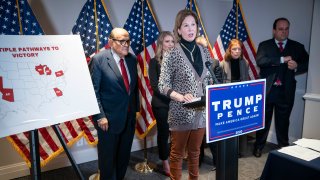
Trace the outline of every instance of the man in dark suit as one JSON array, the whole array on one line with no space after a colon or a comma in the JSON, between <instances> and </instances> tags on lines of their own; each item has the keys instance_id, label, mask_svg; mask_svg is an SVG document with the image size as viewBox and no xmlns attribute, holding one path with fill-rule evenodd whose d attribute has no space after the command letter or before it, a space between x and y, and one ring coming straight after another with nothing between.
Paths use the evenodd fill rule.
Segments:
<instances>
[{"instance_id":1,"label":"man in dark suit","mask_svg":"<svg viewBox=\"0 0 320 180\"><path fill-rule=\"evenodd\" d=\"M261 152L266 142L271 123L273 112L274 109L275 113L275 126L278 145L280 147L288 146L289 144L288 132L289 128L289 120L294 101L296 86L295 74L307 72L309 56L304 47L301 43L288 39L290 23L287 18L279 18L274 21L273 28L273 34L274 38L260 43L258 49L256 60L257 64L260 68L260 78L266 78L266 97L265 120L265 128L256 132L256 140L253 153L255 157L261 157Z\"/></svg>"},{"instance_id":2,"label":"man in dark suit","mask_svg":"<svg viewBox=\"0 0 320 180\"><path fill-rule=\"evenodd\" d=\"M105 180L109 179L116 180L122 180L125 175L129 161L132 143L135 130L136 114L139 109L137 75L137 60L135 56L129 53L130 40L129 33L125 30L121 28L114 28L111 33L108 42L111 48L100 52L92 58L91 71L93 84L100 110L100 114L93 115L93 119L98 133L98 161L100 172L100 179Z\"/></svg>"}]
</instances>

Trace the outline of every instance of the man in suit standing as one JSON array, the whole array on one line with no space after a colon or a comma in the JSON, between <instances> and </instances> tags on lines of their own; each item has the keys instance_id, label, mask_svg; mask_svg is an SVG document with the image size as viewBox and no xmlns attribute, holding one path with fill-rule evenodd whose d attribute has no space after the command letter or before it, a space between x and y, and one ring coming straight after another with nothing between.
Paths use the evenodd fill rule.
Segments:
<instances>
[{"instance_id":1,"label":"man in suit standing","mask_svg":"<svg viewBox=\"0 0 320 180\"><path fill-rule=\"evenodd\" d=\"M257 64L260 68L260 78L266 78L266 97L265 120L265 128L256 132L256 140L253 153L255 157L261 157L261 152L266 142L271 123L273 112L274 109L275 113L275 126L278 145L280 147L288 146L289 144L288 132L289 128L289 120L294 101L296 86L295 74L307 72L309 56L304 47L301 43L288 39L290 23L287 18L279 18L274 21L273 28L273 38L260 43L258 49L256 60Z\"/></svg>"},{"instance_id":2,"label":"man in suit standing","mask_svg":"<svg viewBox=\"0 0 320 180\"><path fill-rule=\"evenodd\" d=\"M137 60L135 56L129 53L130 39L129 34L125 29L119 28L114 28L111 33L108 42L111 48L96 54L92 59L91 74L94 88L100 110L100 114L93 115L93 119L98 133L98 161L100 172L100 180L122 180L125 175L130 157L132 143L135 130L136 114L139 110L137 75Z\"/></svg>"}]
</instances>

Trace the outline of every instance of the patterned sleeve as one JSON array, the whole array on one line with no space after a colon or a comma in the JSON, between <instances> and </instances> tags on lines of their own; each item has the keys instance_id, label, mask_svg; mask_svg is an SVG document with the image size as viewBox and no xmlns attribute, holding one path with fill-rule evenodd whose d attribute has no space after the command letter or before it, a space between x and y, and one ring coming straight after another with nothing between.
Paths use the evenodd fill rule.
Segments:
<instances>
[{"instance_id":1,"label":"patterned sleeve","mask_svg":"<svg viewBox=\"0 0 320 180\"><path fill-rule=\"evenodd\" d=\"M158 86L160 93L169 97L170 97L171 92L173 91L172 88L172 81L174 74L174 61L177 53L177 49L175 48L170 51L164 54L163 61L162 59L161 69Z\"/></svg>"}]
</instances>

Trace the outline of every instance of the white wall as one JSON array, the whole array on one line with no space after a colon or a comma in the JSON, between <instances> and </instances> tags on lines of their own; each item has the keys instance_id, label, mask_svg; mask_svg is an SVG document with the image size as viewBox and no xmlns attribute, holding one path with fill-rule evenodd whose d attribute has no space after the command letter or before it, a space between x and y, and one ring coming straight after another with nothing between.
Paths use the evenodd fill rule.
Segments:
<instances>
[{"instance_id":1,"label":"white wall","mask_svg":"<svg viewBox=\"0 0 320 180\"><path fill-rule=\"evenodd\" d=\"M310 51L310 60L308 78L307 90L307 94L304 96L306 103L303 128L303 138L311 138L320 139L320 130L319 132L320 122L319 118L320 116L320 79L319 81L320 73L319 69L320 65L320 60L319 62L320 53L319 48L320 50L320 35L319 37L320 29L320 1L316 0L315 2L313 16L313 22L311 38Z\"/></svg>"},{"instance_id":2,"label":"white wall","mask_svg":"<svg viewBox=\"0 0 320 180\"><path fill-rule=\"evenodd\" d=\"M270 0L266 1L248 0L241 0L244 15L253 41L256 48L261 41L268 39L272 37L272 25L275 18L282 16L286 17L291 21L290 34L290 38L298 41L305 45L308 52L309 50L310 36L312 19L313 5L314 0ZM50 35L63 34L70 34L72 28L86 0L29 0L31 6L38 20L46 34ZM197 0L198 6L201 13L203 22L207 32L211 44L214 44L216 38L232 6L232 0ZM2 152L0 158L0 179L5 179L17 177L27 174L28 170L22 159L13 149L3 137L0 141L0 146L1 152L7 151L5 156ZM173 30L175 14L186 6L186 0L149 0L161 30ZM298 83L294 109L291 117L290 136L291 141L301 137L302 131L304 101L301 99L305 92L306 80L306 75L297 76ZM119 0L109 1L105 0L106 5L109 13L111 22L114 27L123 27L134 2L133 0ZM75 158L78 163L94 160L97 158L96 149L89 146L81 139L71 150ZM65 155L61 155L48 164L43 170L55 168L68 165ZM155 129L148 137L148 146L156 146ZM142 149L142 142L138 139L134 140L133 150ZM271 131L269 140L275 142L273 138L274 131ZM319 77L319 75L313 78Z\"/></svg>"}]
</instances>

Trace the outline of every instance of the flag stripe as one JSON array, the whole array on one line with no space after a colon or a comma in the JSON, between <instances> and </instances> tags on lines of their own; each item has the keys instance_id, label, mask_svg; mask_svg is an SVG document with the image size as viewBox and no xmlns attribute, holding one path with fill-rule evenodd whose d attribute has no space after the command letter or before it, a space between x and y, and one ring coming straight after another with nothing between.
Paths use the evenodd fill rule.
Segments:
<instances>
[{"instance_id":1,"label":"flag stripe","mask_svg":"<svg viewBox=\"0 0 320 180\"><path fill-rule=\"evenodd\" d=\"M85 136L88 141L89 144L96 144L97 142L97 134L94 127L91 117L91 115L89 118L77 119L77 121L79 124L81 128L84 132ZM86 121L90 121L88 123L84 122Z\"/></svg>"},{"instance_id":2,"label":"flag stripe","mask_svg":"<svg viewBox=\"0 0 320 180\"><path fill-rule=\"evenodd\" d=\"M78 134L75 130L73 124L70 122L66 122L63 124L65 124L69 131L72 137L75 138L79 135Z\"/></svg>"},{"instance_id":3,"label":"flag stripe","mask_svg":"<svg viewBox=\"0 0 320 180\"><path fill-rule=\"evenodd\" d=\"M139 63L138 68L140 73L139 73L140 75L138 83L139 88L139 92L142 97L141 100L141 108L143 108L143 110L139 113L141 113L142 119L144 122L146 127L147 127L151 124L149 124L148 119L150 116L148 114L152 113L151 107L151 103L150 105L149 101L146 101L147 97L147 94L145 88L146 87L145 78L142 71L144 67L143 64L144 63ZM141 55L139 55L138 58L139 61L142 61ZM139 125L141 125L140 122ZM147 112L149 113L146 113Z\"/></svg>"},{"instance_id":4,"label":"flag stripe","mask_svg":"<svg viewBox=\"0 0 320 180\"><path fill-rule=\"evenodd\" d=\"M246 59L248 59L250 69L249 67L250 80L251 79L255 79L257 78L254 78L258 76L257 71L255 67L256 67L255 61L253 56L256 56L254 55L253 54L251 50L250 52L251 48L246 46L250 46L246 43L249 41L245 41L244 45L245 47L243 53Z\"/></svg>"},{"instance_id":5,"label":"flag stripe","mask_svg":"<svg viewBox=\"0 0 320 180\"><path fill-rule=\"evenodd\" d=\"M42 139L44 142L45 143L50 147L47 148L53 151L57 151L59 148L56 144L51 136L48 132L46 128L43 128L39 129L39 136L41 133ZM42 144L41 142L40 144ZM40 137L39 138L40 140Z\"/></svg>"},{"instance_id":6,"label":"flag stripe","mask_svg":"<svg viewBox=\"0 0 320 180\"><path fill-rule=\"evenodd\" d=\"M16 135L12 135L9 137L8 138L12 139L17 148L22 152L25 158L30 159L30 152L29 150L23 142L22 144L21 138L20 138Z\"/></svg>"},{"instance_id":7,"label":"flag stripe","mask_svg":"<svg viewBox=\"0 0 320 180\"><path fill-rule=\"evenodd\" d=\"M42 158L42 160L46 159L50 156L49 155L44 149L42 146L42 144L39 145L39 150L40 158Z\"/></svg>"},{"instance_id":8,"label":"flag stripe","mask_svg":"<svg viewBox=\"0 0 320 180\"><path fill-rule=\"evenodd\" d=\"M144 130L142 129L140 124L138 123L141 121L137 121L136 132L136 133L141 134L145 133L144 132ZM138 116L138 118L139 118L139 117Z\"/></svg>"},{"instance_id":9,"label":"flag stripe","mask_svg":"<svg viewBox=\"0 0 320 180\"><path fill-rule=\"evenodd\" d=\"M214 54L215 56L214 57L219 60L221 61L223 58L220 48L217 42L216 44L215 42L214 46L214 50L212 51L216 52Z\"/></svg>"}]
</instances>

